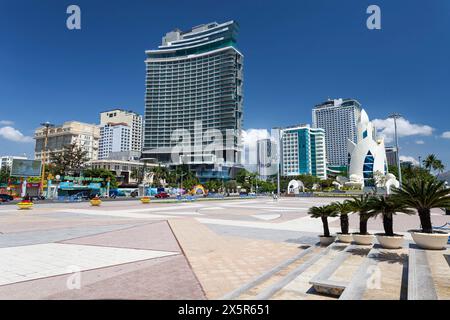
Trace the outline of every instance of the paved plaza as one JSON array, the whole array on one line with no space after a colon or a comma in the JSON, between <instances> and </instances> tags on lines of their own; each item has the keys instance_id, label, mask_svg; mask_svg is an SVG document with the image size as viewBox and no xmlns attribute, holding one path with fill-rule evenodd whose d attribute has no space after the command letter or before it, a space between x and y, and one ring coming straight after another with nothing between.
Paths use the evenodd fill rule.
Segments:
<instances>
[{"instance_id":1,"label":"paved plaza","mask_svg":"<svg viewBox=\"0 0 450 320\"><path fill-rule=\"evenodd\" d=\"M320 219L311 219L307 214L308 208L314 205L326 204L336 200L329 198L283 198L277 201L270 198L263 197L254 199L215 200L175 203L155 201L149 204L142 204L138 201L104 201L100 207L91 207L88 202L76 203L36 204L32 210L17 210L14 205L0 205L0 299L220 299L266 272L306 250L310 246L316 244L322 227ZM419 227L419 217L399 214L394 219L395 230L410 239L406 230ZM435 226L446 224L450 219L439 210L433 210L432 219ZM383 231L381 217L369 221L369 231L373 233ZM330 232L339 232L339 218L330 218ZM358 216L350 215L350 227L356 232L358 225ZM290 298L292 291L279 292L279 298ZM355 262L350 261L348 268L353 268L360 261L354 256ZM308 284L297 278L298 288ZM339 280L339 272L334 277Z\"/></svg>"}]
</instances>

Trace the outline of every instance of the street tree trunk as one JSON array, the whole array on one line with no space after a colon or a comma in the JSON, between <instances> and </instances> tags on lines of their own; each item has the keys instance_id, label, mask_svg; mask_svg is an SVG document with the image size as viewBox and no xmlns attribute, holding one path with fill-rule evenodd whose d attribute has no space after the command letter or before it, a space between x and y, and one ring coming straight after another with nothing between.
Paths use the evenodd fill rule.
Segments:
<instances>
[{"instance_id":1,"label":"street tree trunk","mask_svg":"<svg viewBox=\"0 0 450 320\"><path fill-rule=\"evenodd\" d=\"M427 233L433 233L432 226L430 211L430 209L419 209L418 212L421 224L422 230L422 232Z\"/></svg>"},{"instance_id":2,"label":"street tree trunk","mask_svg":"<svg viewBox=\"0 0 450 320\"><path fill-rule=\"evenodd\" d=\"M386 237L387 236L394 236L393 227L393 216L391 215L384 215L383 213L383 225Z\"/></svg>"},{"instance_id":3,"label":"street tree trunk","mask_svg":"<svg viewBox=\"0 0 450 320\"><path fill-rule=\"evenodd\" d=\"M347 214L341 214L340 217L341 233L344 234L348 234L349 232L349 219Z\"/></svg>"},{"instance_id":4,"label":"street tree trunk","mask_svg":"<svg viewBox=\"0 0 450 320\"><path fill-rule=\"evenodd\" d=\"M321 218L323 224L324 234L325 237L329 237L330 235L328 224L328 221L326 216L322 217Z\"/></svg>"},{"instance_id":5,"label":"street tree trunk","mask_svg":"<svg viewBox=\"0 0 450 320\"><path fill-rule=\"evenodd\" d=\"M360 230L360 234L363 235L367 234L367 225L368 219L365 218L360 215L360 221L359 226Z\"/></svg>"}]
</instances>

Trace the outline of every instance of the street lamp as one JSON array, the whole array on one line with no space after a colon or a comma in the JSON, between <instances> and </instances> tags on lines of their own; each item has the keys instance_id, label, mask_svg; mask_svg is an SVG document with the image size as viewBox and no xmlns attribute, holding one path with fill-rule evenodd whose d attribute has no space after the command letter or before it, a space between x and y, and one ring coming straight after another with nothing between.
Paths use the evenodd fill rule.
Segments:
<instances>
[{"instance_id":1,"label":"street lamp","mask_svg":"<svg viewBox=\"0 0 450 320\"><path fill-rule=\"evenodd\" d=\"M388 117L394 119L394 127L395 133L396 149L397 153L396 155L397 159L398 175L399 180L400 188L402 187L402 179L400 162L399 147L398 141L397 126L397 119L401 118L402 116L398 113L393 113L388 116Z\"/></svg>"},{"instance_id":2,"label":"street lamp","mask_svg":"<svg viewBox=\"0 0 450 320\"><path fill-rule=\"evenodd\" d=\"M277 168L277 198L281 197L280 196L280 174L281 156L281 142L283 133L282 129L278 129L278 139L277 144L278 142L277 151L277 161L278 159Z\"/></svg>"},{"instance_id":3,"label":"street lamp","mask_svg":"<svg viewBox=\"0 0 450 320\"><path fill-rule=\"evenodd\" d=\"M54 125L50 123L48 121L44 123L41 123L41 126L45 127L45 132L44 145L42 151L42 166L40 190L40 194L43 195L43 190L45 175L45 169L46 157L48 138L49 128L52 127L54 127Z\"/></svg>"}]
</instances>

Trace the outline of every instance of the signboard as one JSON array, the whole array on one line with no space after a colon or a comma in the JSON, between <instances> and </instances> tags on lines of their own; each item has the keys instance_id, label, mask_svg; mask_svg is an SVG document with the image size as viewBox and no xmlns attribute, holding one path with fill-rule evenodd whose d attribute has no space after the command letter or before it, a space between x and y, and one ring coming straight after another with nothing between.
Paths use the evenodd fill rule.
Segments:
<instances>
[{"instance_id":1,"label":"signboard","mask_svg":"<svg viewBox=\"0 0 450 320\"><path fill-rule=\"evenodd\" d=\"M101 183L90 183L88 186L89 188L94 189L101 189Z\"/></svg>"},{"instance_id":2,"label":"signboard","mask_svg":"<svg viewBox=\"0 0 450 320\"><path fill-rule=\"evenodd\" d=\"M78 177L68 176L64 176L63 175L62 180L79 181L79 182L86 181L102 182L105 180L102 178L84 177Z\"/></svg>"},{"instance_id":3,"label":"signboard","mask_svg":"<svg viewBox=\"0 0 450 320\"><path fill-rule=\"evenodd\" d=\"M40 160L31 160L17 159L13 159L12 165L11 168L11 176L20 177L40 177L41 175L42 164Z\"/></svg>"},{"instance_id":4,"label":"signboard","mask_svg":"<svg viewBox=\"0 0 450 320\"><path fill-rule=\"evenodd\" d=\"M36 188L40 187L40 183L28 183L26 184L27 188Z\"/></svg>"}]
</instances>

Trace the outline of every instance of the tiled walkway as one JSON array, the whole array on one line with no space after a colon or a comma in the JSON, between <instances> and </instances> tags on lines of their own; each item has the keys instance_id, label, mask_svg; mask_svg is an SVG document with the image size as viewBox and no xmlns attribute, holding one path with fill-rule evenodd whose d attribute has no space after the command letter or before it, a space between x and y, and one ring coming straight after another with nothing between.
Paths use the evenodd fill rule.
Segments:
<instances>
[{"instance_id":1,"label":"tiled walkway","mask_svg":"<svg viewBox=\"0 0 450 320\"><path fill-rule=\"evenodd\" d=\"M205 291L207 298L216 299L237 288L259 275L298 253L300 249L298 244L282 243L263 240L252 240L243 238L220 236L195 220L185 219L168 220L179 242L182 249Z\"/></svg>"},{"instance_id":2,"label":"tiled walkway","mask_svg":"<svg viewBox=\"0 0 450 320\"><path fill-rule=\"evenodd\" d=\"M69 244L48 243L50 244L42 244L16 247L0 248L0 285L9 284L22 281L27 281L40 278L54 276L78 271L82 271L110 266L172 255L177 253L163 251L130 249Z\"/></svg>"}]
</instances>

